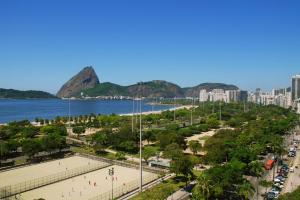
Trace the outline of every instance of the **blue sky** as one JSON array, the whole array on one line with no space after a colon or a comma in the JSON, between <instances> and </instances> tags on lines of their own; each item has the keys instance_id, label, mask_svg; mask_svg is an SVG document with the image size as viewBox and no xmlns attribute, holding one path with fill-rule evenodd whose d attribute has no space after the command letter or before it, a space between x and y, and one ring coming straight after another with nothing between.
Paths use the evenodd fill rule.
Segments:
<instances>
[{"instance_id":1,"label":"blue sky","mask_svg":"<svg viewBox=\"0 0 300 200\"><path fill-rule=\"evenodd\" d=\"M138 1L125 0L94 1L60 0L25 0L0 0L0 87L4 88L45 90L54 93L59 89L61 85L85 66L90 65L94 66L101 82L108 81L124 85L132 84L136 82L161 79L173 82L181 86L193 86L203 82L220 82L236 84L241 88L252 90L257 87L265 89L289 86L292 74L300 73L300 1L282 0L225 0L199 0L195 1L189 0L152 0Z\"/></svg>"}]
</instances>

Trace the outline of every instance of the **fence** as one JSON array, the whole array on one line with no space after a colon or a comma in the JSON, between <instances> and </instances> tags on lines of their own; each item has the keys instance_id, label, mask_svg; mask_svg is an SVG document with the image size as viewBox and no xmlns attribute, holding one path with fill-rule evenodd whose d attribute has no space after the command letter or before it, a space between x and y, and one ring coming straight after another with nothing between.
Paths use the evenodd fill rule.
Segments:
<instances>
[{"instance_id":1,"label":"fence","mask_svg":"<svg viewBox=\"0 0 300 200\"><path fill-rule=\"evenodd\" d=\"M101 157L90 155L91 154L80 153L79 156L85 157L93 160L97 160L103 162L110 163L111 165L115 165L122 166L130 168L139 169L139 165L126 162L122 161L113 160ZM163 174L167 172L167 170L159 168L154 167L150 167L146 165L144 165L143 168L143 170L149 172L157 174Z\"/></svg>"},{"instance_id":2,"label":"fence","mask_svg":"<svg viewBox=\"0 0 300 200\"><path fill-rule=\"evenodd\" d=\"M47 176L34 179L26 181L13 185L11 185L0 188L0 199L8 197L27 191L43 186L50 184L70 178L87 173L101 169L110 166L110 164L109 163L105 163L101 162L103 163L91 164L87 166L80 167L62 172L61 172Z\"/></svg>"},{"instance_id":3,"label":"fence","mask_svg":"<svg viewBox=\"0 0 300 200\"><path fill-rule=\"evenodd\" d=\"M128 182L128 183L118 187L114 188L111 190L107 192L101 194L90 199L88 200L108 200L115 199L131 192L139 188L140 184L139 180L133 180L135 181ZM145 185L154 181L160 177L156 174L150 174L150 175L143 177L143 185ZM112 196L112 191L113 193L113 199Z\"/></svg>"}]
</instances>

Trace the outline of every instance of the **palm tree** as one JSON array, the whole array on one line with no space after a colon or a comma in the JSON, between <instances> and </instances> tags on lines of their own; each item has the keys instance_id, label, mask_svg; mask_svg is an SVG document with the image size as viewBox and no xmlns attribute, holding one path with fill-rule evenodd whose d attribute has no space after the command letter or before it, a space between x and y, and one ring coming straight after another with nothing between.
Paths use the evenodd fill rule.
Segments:
<instances>
[{"instance_id":1,"label":"palm tree","mask_svg":"<svg viewBox=\"0 0 300 200\"><path fill-rule=\"evenodd\" d=\"M245 199L249 199L254 193L254 189L252 185L249 181L245 180L244 180L243 184L239 185L238 190L238 194Z\"/></svg>"},{"instance_id":2,"label":"palm tree","mask_svg":"<svg viewBox=\"0 0 300 200\"><path fill-rule=\"evenodd\" d=\"M249 163L250 171L251 174L256 177L256 194L258 200L258 180L261 175L262 175L263 171L263 166L261 162L257 160L255 161L251 161L253 162Z\"/></svg>"},{"instance_id":3,"label":"palm tree","mask_svg":"<svg viewBox=\"0 0 300 200\"><path fill-rule=\"evenodd\" d=\"M196 197L196 199L200 199L204 198L205 199L209 199L209 198L211 194L211 190L213 187L212 182L203 172L197 179L197 186L195 188L195 196L199 196L201 197ZM198 194L200 195L197 195Z\"/></svg>"}]
</instances>

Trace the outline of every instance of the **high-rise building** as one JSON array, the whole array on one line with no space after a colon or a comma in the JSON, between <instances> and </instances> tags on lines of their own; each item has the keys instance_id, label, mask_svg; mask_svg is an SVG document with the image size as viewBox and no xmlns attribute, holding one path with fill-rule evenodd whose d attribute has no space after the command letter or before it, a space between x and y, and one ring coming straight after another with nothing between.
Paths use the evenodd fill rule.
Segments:
<instances>
[{"instance_id":1,"label":"high-rise building","mask_svg":"<svg viewBox=\"0 0 300 200\"><path fill-rule=\"evenodd\" d=\"M299 99L300 97L300 75L295 75L297 76L293 76L292 79L292 86L291 90L292 94L292 99L293 103L294 101Z\"/></svg>"},{"instance_id":2,"label":"high-rise building","mask_svg":"<svg viewBox=\"0 0 300 200\"><path fill-rule=\"evenodd\" d=\"M210 101L214 102L217 101L225 101L226 99L225 91L222 89L215 89L211 91L210 96Z\"/></svg>"},{"instance_id":3,"label":"high-rise building","mask_svg":"<svg viewBox=\"0 0 300 200\"><path fill-rule=\"evenodd\" d=\"M244 102L246 102L248 99L248 91L241 90L239 93L240 93L239 96L239 101Z\"/></svg>"},{"instance_id":4,"label":"high-rise building","mask_svg":"<svg viewBox=\"0 0 300 200\"><path fill-rule=\"evenodd\" d=\"M204 89L202 90L200 90L199 99L200 102L205 102L209 100L209 93Z\"/></svg>"}]
</instances>

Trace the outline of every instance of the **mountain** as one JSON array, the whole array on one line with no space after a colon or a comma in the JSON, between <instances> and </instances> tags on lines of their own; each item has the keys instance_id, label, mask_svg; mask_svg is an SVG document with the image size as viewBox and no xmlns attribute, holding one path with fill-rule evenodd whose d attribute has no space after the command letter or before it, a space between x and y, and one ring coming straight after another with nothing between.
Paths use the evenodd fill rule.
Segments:
<instances>
[{"instance_id":1,"label":"mountain","mask_svg":"<svg viewBox=\"0 0 300 200\"><path fill-rule=\"evenodd\" d=\"M57 94L58 97L83 97L114 96L134 96L136 97L141 95L144 97L152 98L161 97L167 98L182 97L198 97L200 90L205 89L209 92L214 89L235 90L239 88L234 85L230 85L222 83L204 83L194 87L183 88L173 83L161 80L157 80L145 82L139 82L139 83L127 86L123 86L116 84L108 82L100 83L98 78L93 68L91 67L85 67L84 69L72 78L66 83L62 87Z\"/></svg>"},{"instance_id":2,"label":"mountain","mask_svg":"<svg viewBox=\"0 0 300 200\"><path fill-rule=\"evenodd\" d=\"M195 87L187 88L182 88L175 84L166 81L154 80L156 81L142 82L128 86L122 86L112 83L107 82L105 83L101 83L97 85L93 88L83 90L77 93L76 97L80 97L81 92L85 96L93 97L102 96L139 96L141 93L143 97L153 98L158 97L170 98L177 97L198 97L201 89L205 89L208 91L212 91L213 89L236 90L239 88L237 86L220 83L204 83L199 85Z\"/></svg>"},{"instance_id":3,"label":"mountain","mask_svg":"<svg viewBox=\"0 0 300 200\"><path fill-rule=\"evenodd\" d=\"M101 83L97 85L93 88L83 90L77 93L76 97L80 97L80 95L82 92L84 96L94 97L101 96L140 96L142 93L142 96L151 98L156 97L161 97L170 98L175 96L179 97L183 97L185 95L184 94L181 88L175 84L164 81L155 80L155 81L144 82L140 82L136 84L128 86L122 86L112 83L107 82L105 83Z\"/></svg>"},{"instance_id":4,"label":"mountain","mask_svg":"<svg viewBox=\"0 0 300 200\"><path fill-rule=\"evenodd\" d=\"M209 92L215 89L232 90L236 90L240 89L236 86L222 83L203 83L197 86L188 88L184 88L185 94L185 96L192 97L198 97L201 89L202 90L204 89L207 90Z\"/></svg>"},{"instance_id":5,"label":"mountain","mask_svg":"<svg viewBox=\"0 0 300 200\"><path fill-rule=\"evenodd\" d=\"M73 77L61 87L62 88L58 91L57 96L61 98L73 96L79 92L86 89L93 88L100 83L98 77L93 68L94 67L89 66L87 67L86 67Z\"/></svg>"},{"instance_id":6,"label":"mountain","mask_svg":"<svg viewBox=\"0 0 300 200\"><path fill-rule=\"evenodd\" d=\"M49 93L41 91L27 90L29 91L23 91L11 89L6 89L0 88L0 98L4 98L19 99L42 99L57 98L57 97Z\"/></svg>"},{"instance_id":7,"label":"mountain","mask_svg":"<svg viewBox=\"0 0 300 200\"><path fill-rule=\"evenodd\" d=\"M102 96L129 96L128 88L126 86L122 86L112 83L108 82L104 82L97 85L93 88L86 89L79 92L74 96L80 97L82 92L84 95L85 96L93 97Z\"/></svg>"},{"instance_id":8,"label":"mountain","mask_svg":"<svg viewBox=\"0 0 300 200\"><path fill-rule=\"evenodd\" d=\"M137 96L138 94L142 94L142 96L151 98L158 97L170 98L177 97L184 97L184 93L182 89L178 85L165 81L159 80L155 80L153 81L145 82L141 82L134 85L128 86L128 91L131 95L132 96Z\"/></svg>"}]
</instances>

